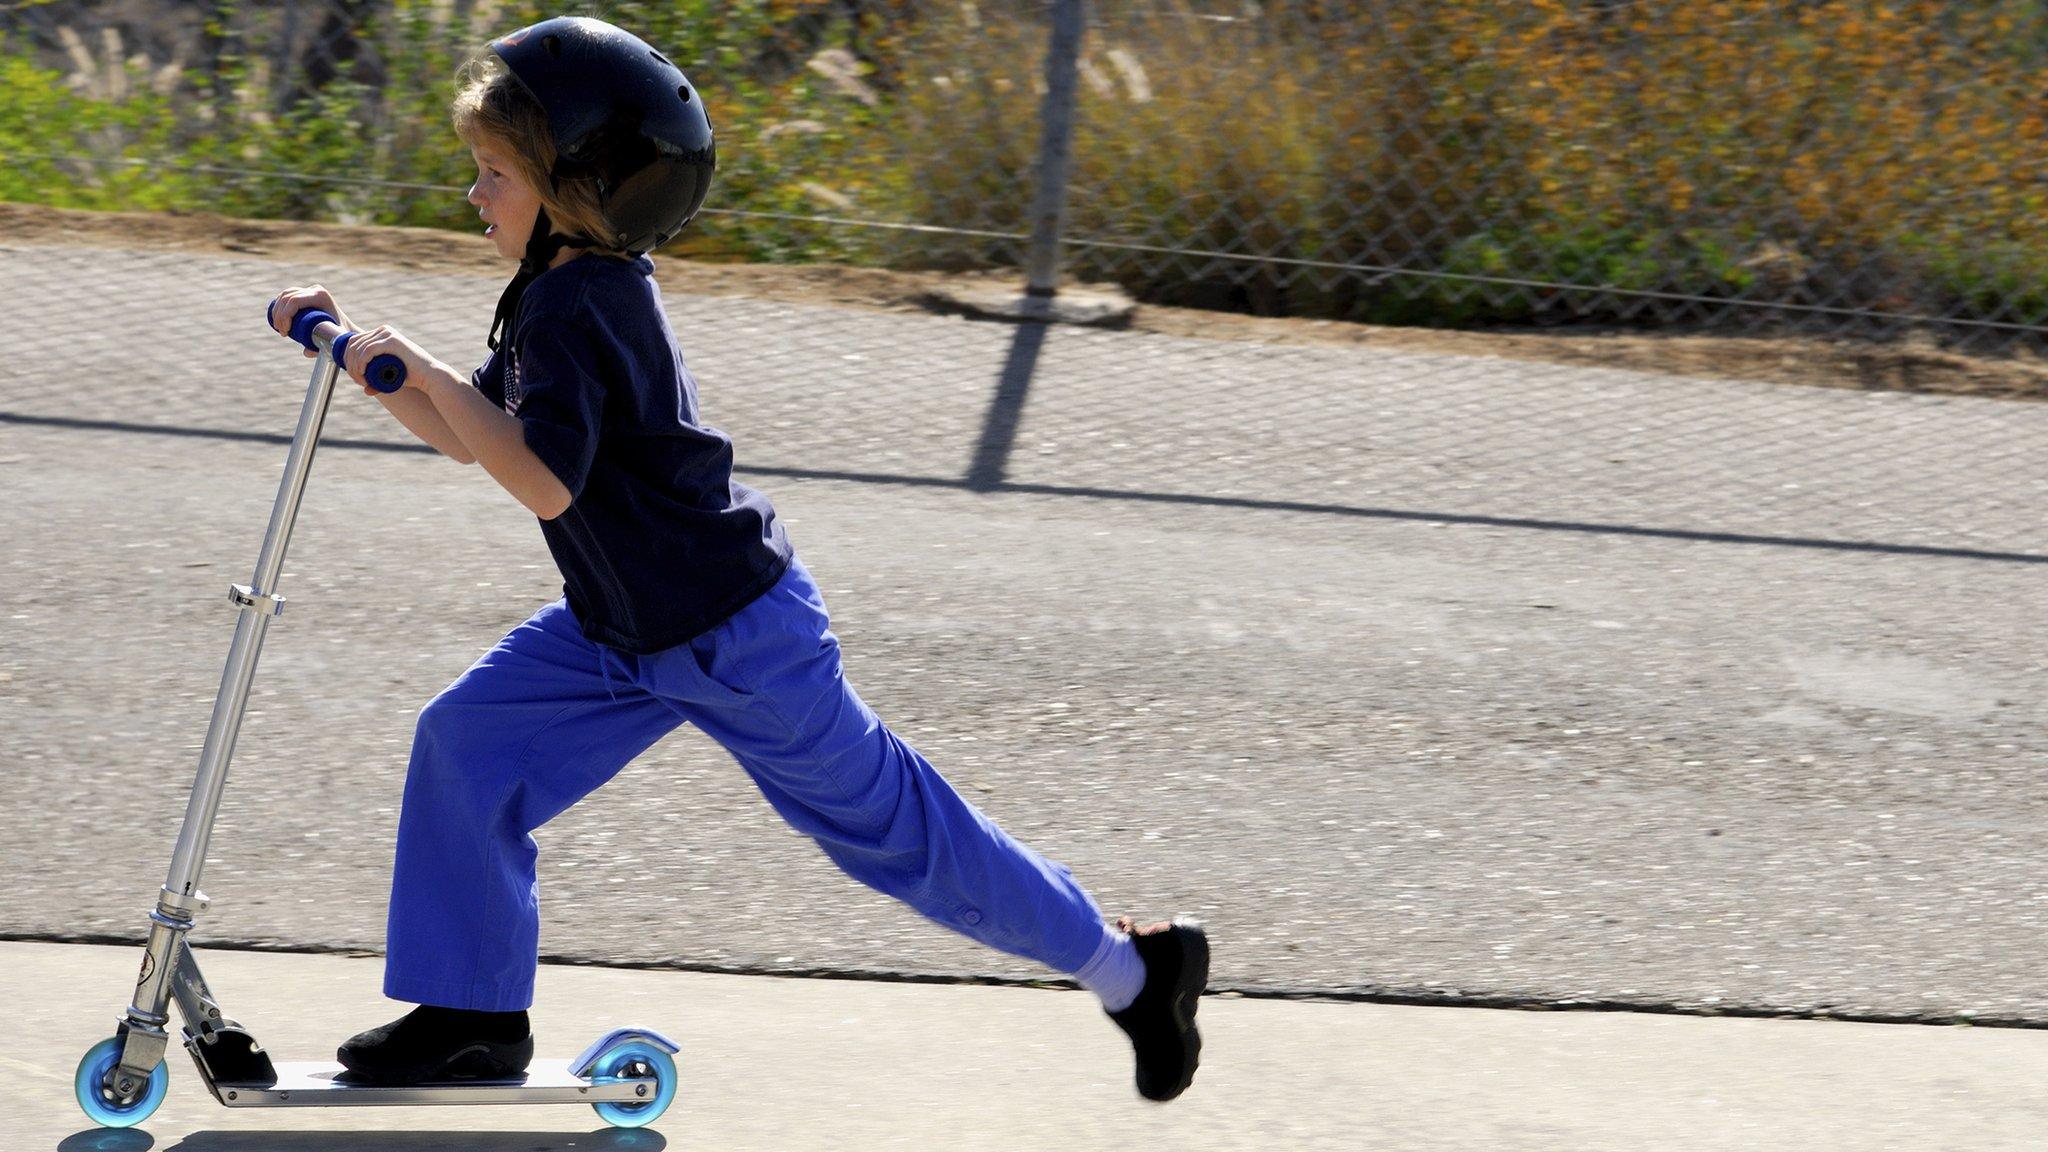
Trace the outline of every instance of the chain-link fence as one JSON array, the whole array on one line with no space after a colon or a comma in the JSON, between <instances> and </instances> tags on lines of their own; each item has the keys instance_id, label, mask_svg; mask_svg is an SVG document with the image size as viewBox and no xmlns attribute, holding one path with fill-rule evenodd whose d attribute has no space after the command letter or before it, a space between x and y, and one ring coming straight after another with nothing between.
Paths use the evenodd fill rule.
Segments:
<instances>
[{"instance_id":1,"label":"chain-link fence","mask_svg":"<svg viewBox=\"0 0 2048 1152\"><path fill-rule=\"evenodd\" d=\"M1107 0L1087 5L1063 253L1073 274L1119 281L1145 299L1269 313L1422 324L1608 323L1805 329L1871 335L1922 327L1984 347L2037 336L2048 315L2047 122L2036 107L2048 18L2034 0L1900 3L1895 0ZM469 0L314 0L266 5L162 0L55 0L0 8L0 189L7 197L92 207L203 208L252 215L470 227L464 163L444 113L456 66L491 37L547 13L540 5ZM1013 268L1023 262L1040 140L1052 0L997 5L948 0L757 0L751 3L591 4L666 48L713 98L722 169L709 210L681 253L722 258Z\"/></svg>"}]
</instances>

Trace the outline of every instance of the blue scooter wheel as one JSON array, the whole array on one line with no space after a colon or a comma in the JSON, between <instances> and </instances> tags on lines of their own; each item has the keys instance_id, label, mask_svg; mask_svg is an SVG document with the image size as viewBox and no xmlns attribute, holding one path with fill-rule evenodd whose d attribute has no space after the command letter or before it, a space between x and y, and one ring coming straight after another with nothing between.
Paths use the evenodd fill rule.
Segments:
<instances>
[{"instance_id":1,"label":"blue scooter wheel","mask_svg":"<svg viewBox=\"0 0 2048 1152\"><path fill-rule=\"evenodd\" d=\"M590 1078L592 1083L603 1083L652 1077L656 1082L653 1095L644 1102L599 1102L591 1105L599 1116L614 1127L633 1128L644 1126L657 1118L669 1107L677 1091L678 1074L670 1054L658 1047L643 1041L629 1041L608 1050L598 1057Z\"/></svg>"},{"instance_id":2,"label":"blue scooter wheel","mask_svg":"<svg viewBox=\"0 0 2048 1152\"><path fill-rule=\"evenodd\" d=\"M78 1102L89 1118L103 1127L124 1128L138 1124L150 1117L162 1103L167 1091L168 1073L166 1064L160 1060L151 1072L144 1090L133 1100L125 1105L117 1103L106 1084L107 1077L120 1064L121 1042L118 1038L111 1038L94 1045L81 1060L75 1078L75 1091Z\"/></svg>"}]
</instances>

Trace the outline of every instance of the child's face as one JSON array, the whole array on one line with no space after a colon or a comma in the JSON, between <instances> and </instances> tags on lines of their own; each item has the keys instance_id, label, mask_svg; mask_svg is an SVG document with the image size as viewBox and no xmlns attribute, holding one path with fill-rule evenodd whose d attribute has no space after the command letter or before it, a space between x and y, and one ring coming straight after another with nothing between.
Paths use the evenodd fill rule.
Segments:
<instances>
[{"instance_id":1,"label":"child's face","mask_svg":"<svg viewBox=\"0 0 2048 1152\"><path fill-rule=\"evenodd\" d=\"M507 155L497 147L487 143L470 149L478 170L478 176L468 193L467 200L478 207L481 218L489 225L485 233L502 257L514 260L523 258L540 203L537 193L519 178Z\"/></svg>"}]
</instances>

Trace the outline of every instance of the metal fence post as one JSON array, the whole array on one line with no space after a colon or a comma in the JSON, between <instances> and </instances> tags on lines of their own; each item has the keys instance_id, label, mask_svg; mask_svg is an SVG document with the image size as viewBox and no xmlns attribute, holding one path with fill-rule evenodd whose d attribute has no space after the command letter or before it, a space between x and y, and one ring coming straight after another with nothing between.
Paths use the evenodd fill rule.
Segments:
<instances>
[{"instance_id":1,"label":"metal fence post","mask_svg":"<svg viewBox=\"0 0 2048 1152\"><path fill-rule=\"evenodd\" d=\"M1054 0L1052 7L1052 31L1045 64L1047 91L1042 105L1041 142L1037 184L1032 211L1033 226L1027 261L1027 296L1045 298L1057 294L1059 254L1058 247L1065 216L1076 98L1079 49L1085 25L1084 0Z\"/></svg>"}]
</instances>

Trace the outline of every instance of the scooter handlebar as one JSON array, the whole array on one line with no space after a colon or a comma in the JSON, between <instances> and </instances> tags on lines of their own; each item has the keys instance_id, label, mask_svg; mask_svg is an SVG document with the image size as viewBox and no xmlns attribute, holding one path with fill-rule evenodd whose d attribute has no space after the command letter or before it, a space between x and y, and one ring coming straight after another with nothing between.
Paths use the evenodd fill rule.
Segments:
<instances>
[{"instance_id":1,"label":"scooter handlebar","mask_svg":"<svg viewBox=\"0 0 2048 1152\"><path fill-rule=\"evenodd\" d=\"M370 387L381 393L395 393L402 387L406 376L405 363L397 356L385 354L374 357L364 372ZM295 316L290 327L289 337L310 351L319 351L314 339L315 330L321 323L338 324L336 318L320 309L306 309ZM336 336L331 345L331 356L336 364L342 363L348 340L357 333L343 332ZM274 300L266 311L266 322L274 328Z\"/></svg>"}]
</instances>

